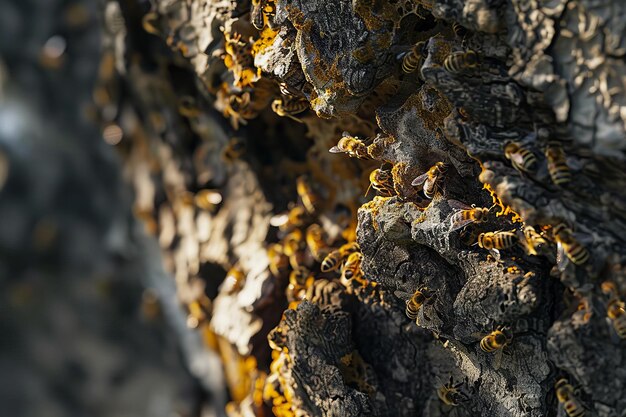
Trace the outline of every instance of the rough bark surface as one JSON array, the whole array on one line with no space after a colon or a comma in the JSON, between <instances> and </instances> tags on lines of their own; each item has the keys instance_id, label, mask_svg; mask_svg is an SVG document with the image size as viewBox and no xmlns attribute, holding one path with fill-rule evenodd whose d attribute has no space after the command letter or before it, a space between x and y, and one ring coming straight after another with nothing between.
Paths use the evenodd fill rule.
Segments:
<instances>
[{"instance_id":1,"label":"rough bark surface","mask_svg":"<svg viewBox=\"0 0 626 417\"><path fill-rule=\"evenodd\" d=\"M626 417L626 310L626 5L620 1L296 0L205 0L103 1L103 50L95 96L97 118L107 132L121 132L114 141L124 159L124 173L135 189L134 212L158 240L189 326L199 329L208 348L221 356L231 401L226 408L228 416L566 416L566 405L587 416ZM364 260L352 271L347 255L336 270L322 271L321 263L332 250L357 241ZM486 211L485 221L456 226L460 211L455 200ZM488 353L480 341L498 329L510 335L505 346ZM488 251L485 241L491 232L508 233L511 246ZM428 295L413 321L404 312L417 289ZM574 389L567 402L556 395L555 383L564 377ZM353 152L329 152L345 135L353 137ZM441 162L446 169L414 187L411 182ZM374 168L388 176L386 184L370 184ZM441 390L447 383L456 385L450 401L442 401ZM402 71L412 58L415 71Z\"/></svg>"}]
</instances>

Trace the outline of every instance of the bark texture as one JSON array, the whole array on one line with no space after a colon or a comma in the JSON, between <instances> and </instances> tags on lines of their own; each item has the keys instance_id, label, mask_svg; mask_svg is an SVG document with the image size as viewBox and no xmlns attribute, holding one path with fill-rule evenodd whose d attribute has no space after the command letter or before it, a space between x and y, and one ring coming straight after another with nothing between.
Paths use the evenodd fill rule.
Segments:
<instances>
[{"instance_id":1,"label":"bark texture","mask_svg":"<svg viewBox=\"0 0 626 417\"><path fill-rule=\"evenodd\" d=\"M159 242L189 326L198 329L207 348L220 354L230 395L228 416L558 416L571 406L586 416L626 417L626 311L626 5L619 1L357 0L210 0L108 0L102 3L103 50L94 98L105 138L117 146L124 159L124 174L136 189L133 210ZM332 250L357 241L364 260L354 270L347 255L336 270L322 271L321 263ZM456 227L461 212L457 202L487 211L486 219ZM504 346L487 353L483 338L500 329L509 336ZM416 289L428 295L413 321L404 313ZM574 389L568 398L556 396L555 383L564 377ZM486 240L494 231L511 243L491 251ZM352 138L350 152L328 152L344 135ZM368 189L374 169L388 178ZM424 187L411 181L429 171ZM441 388L453 385L447 398ZM441 174L432 169L443 162Z\"/></svg>"}]
</instances>

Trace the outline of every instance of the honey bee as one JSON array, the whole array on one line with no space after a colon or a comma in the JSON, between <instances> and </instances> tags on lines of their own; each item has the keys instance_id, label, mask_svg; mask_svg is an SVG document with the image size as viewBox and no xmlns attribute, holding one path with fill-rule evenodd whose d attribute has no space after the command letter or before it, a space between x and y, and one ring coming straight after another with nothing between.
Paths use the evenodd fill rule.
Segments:
<instances>
[{"instance_id":1,"label":"honey bee","mask_svg":"<svg viewBox=\"0 0 626 417\"><path fill-rule=\"evenodd\" d=\"M246 144L241 138L237 137L232 137L223 149L222 152L222 159L226 162L231 163L240 158L246 151Z\"/></svg>"},{"instance_id":2,"label":"honey bee","mask_svg":"<svg viewBox=\"0 0 626 417\"><path fill-rule=\"evenodd\" d=\"M519 171L529 173L535 170L537 163L537 159L533 153L533 152L523 147L519 143L511 142L504 147L504 154L506 158L510 160L513 167Z\"/></svg>"},{"instance_id":3,"label":"honey bee","mask_svg":"<svg viewBox=\"0 0 626 417\"><path fill-rule=\"evenodd\" d=\"M590 254L587 249L576 240L571 229L567 227L563 222L553 228L554 239L557 241L557 265L560 271L564 271L567 265L568 260L578 266L585 264L590 258Z\"/></svg>"},{"instance_id":4,"label":"honey bee","mask_svg":"<svg viewBox=\"0 0 626 417\"><path fill-rule=\"evenodd\" d=\"M143 16L142 20L142 24L143 28L146 32L156 36L160 36L162 32L157 26L157 21L159 17L156 12L149 12Z\"/></svg>"},{"instance_id":5,"label":"honey bee","mask_svg":"<svg viewBox=\"0 0 626 417\"><path fill-rule=\"evenodd\" d=\"M196 118L201 115L201 110L197 105L196 100L190 96L186 95L179 98L178 109L179 113L184 117L189 118Z\"/></svg>"},{"instance_id":6,"label":"honey bee","mask_svg":"<svg viewBox=\"0 0 626 417\"><path fill-rule=\"evenodd\" d=\"M306 176L302 176L297 178L296 183L296 189L297 193L301 199L304 206L309 213L315 213L321 205L322 201L321 197L314 191L307 177Z\"/></svg>"},{"instance_id":7,"label":"honey bee","mask_svg":"<svg viewBox=\"0 0 626 417\"><path fill-rule=\"evenodd\" d=\"M452 25L452 29L456 36L460 38L464 38L467 34L469 31L463 26L456 22L455 21Z\"/></svg>"},{"instance_id":8,"label":"honey bee","mask_svg":"<svg viewBox=\"0 0 626 417\"><path fill-rule=\"evenodd\" d=\"M558 186L563 186L571 181L571 173L566 161L566 156L561 146L553 144L549 144L545 151L545 153L547 160L547 165L550 176L554 184Z\"/></svg>"},{"instance_id":9,"label":"honey bee","mask_svg":"<svg viewBox=\"0 0 626 417\"><path fill-rule=\"evenodd\" d=\"M462 392L460 388L463 386L463 382L455 383L451 375L449 382L438 388L437 394L440 400L446 405L455 407L468 400L468 398L466 394Z\"/></svg>"},{"instance_id":10,"label":"honey bee","mask_svg":"<svg viewBox=\"0 0 626 417\"><path fill-rule=\"evenodd\" d=\"M374 188L381 196L389 197L393 195L394 190L392 177L389 171L384 170L380 169L375 169L369 174L370 185L366 192L366 196L370 188Z\"/></svg>"},{"instance_id":11,"label":"honey bee","mask_svg":"<svg viewBox=\"0 0 626 417\"><path fill-rule=\"evenodd\" d=\"M423 184L423 193L427 198L432 199L437 191L438 189L438 184L446 171L448 166L442 162L438 162L430 168L427 172L419 176L412 181L411 186L419 186Z\"/></svg>"},{"instance_id":12,"label":"honey bee","mask_svg":"<svg viewBox=\"0 0 626 417\"><path fill-rule=\"evenodd\" d=\"M338 249L331 251L324 259L321 264L321 272L329 272L337 269L340 265L342 261L352 253L359 251L359 246L356 242L352 242L343 245Z\"/></svg>"},{"instance_id":13,"label":"honey bee","mask_svg":"<svg viewBox=\"0 0 626 417\"><path fill-rule=\"evenodd\" d=\"M415 44L409 51L405 53L402 59L402 68L403 72L408 73L414 72L417 68L421 66L423 59L423 54L425 45L425 41L420 41Z\"/></svg>"},{"instance_id":14,"label":"honey bee","mask_svg":"<svg viewBox=\"0 0 626 417\"><path fill-rule=\"evenodd\" d=\"M313 224L307 228L305 237L307 245L311 253L316 260L321 262L329 253L329 249L325 241L322 227L317 224Z\"/></svg>"},{"instance_id":15,"label":"honey bee","mask_svg":"<svg viewBox=\"0 0 626 417\"><path fill-rule=\"evenodd\" d=\"M418 322L419 313L425 303L430 299L431 299L432 295L427 287L421 287L412 294L408 294L401 291L395 291L394 294L399 297L403 298L409 295L408 299L406 299L405 304L406 304L405 313L409 319L413 321L417 324Z\"/></svg>"},{"instance_id":16,"label":"honey bee","mask_svg":"<svg viewBox=\"0 0 626 417\"><path fill-rule=\"evenodd\" d=\"M275 276L279 276L286 271L289 265L289 258L284 252L283 246L275 243L270 245L267 250L267 254L269 261L269 268L271 273Z\"/></svg>"},{"instance_id":17,"label":"honey bee","mask_svg":"<svg viewBox=\"0 0 626 417\"><path fill-rule=\"evenodd\" d=\"M585 414L585 410L582 404L575 396L576 391L574 388L566 379L562 378L555 384L556 396L560 404L562 404L563 408L569 417L583 417Z\"/></svg>"},{"instance_id":18,"label":"honey bee","mask_svg":"<svg viewBox=\"0 0 626 417\"><path fill-rule=\"evenodd\" d=\"M342 279L345 281L349 281L353 279L358 279L362 278L363 273L361 267L363 256L361 252L352 252L348 257L343 267L342 274Z\"/></svg>"},{"instance_id":19,"label":"honey bee","mask_svg":"<svg viewBox=\"0 0 626 417\"><path fill-rule=\"evenodd\" d=\"M481 233L478 237L477 242L480 248L487 249L497 260L499 257L499 250L509 249L515 245L518 241L518 236L513 232L499 231L497 232L491 232Z\"/></svg>"},{"instance_id":20,"label":"honey bee","mask_svg":"<svg viewBox=\"0 0 626 417\"><path fill-rule=\"evenodd\" d=\"M363 159L369 159L368 148L363 141L352 136L347 132L343 131L342 137L339 141L336 146L330 148L329 152L334 153L346 153L348 156Z\"/></svg>"},{"instance_id":21,"label":"honey bee","mask_svg":"<svg viewBox=\"0 0 626 417\"><path fill-rule=\"evenodd\" d=\"M294 269L298 268L301 264L304 257L304 250L306 247L306 243L304 239L302 231L299 229L295 229L286 236L283 240L283 250L285 255L289 257L289 261L291 265Z\"/></svg>"},{"instance_id":22,"label":"honey bee","mask_svg":"<svg viewBox=\"0 0 626 417\"><path fill-rule=\"evenodd\" d=\"M494 360L494 369L499 369L502 361L502 353L504 352L504 348L512 342L512 337L506 328L500 326L496 330L485 336L480 341L480 347L483 352L490 353L496 353Z\"/></svg>"},{"instance_id":23,"label":"honey bee","mask_svg":"<svg viewBox=\"0 0 626 417\"><path fill-rule=\"evenodd\" d=\"M471 207L457 200L449 200L448 203L451 208L460 210L451 215L451 227L450 232L460 229L471 223L481 223L486 221L490 209Z\"/></svg>"},{"instance_id":24,"label":"honey bee","mask_svg":"<svg viewBox=\"0 0 626 417\"><path fill-rule=\"evenodd\" d=\"M548 244L547 240L530 225L526 225L523 229L523 233L525 240L525 247L529 255L538 255L537 249L541 249L547 246Z\"/></svg>"},{"instance_id":25,"label":"honey bee","mask_svg":"<svg viewBox=\"0 0 626 417\"><path fill-rule=\"evenodd\" d=\"M306 99L281 97L274 100L271 105L272 110L279 116L284 117L288 117L298 122L302 123L302 121L294 116L305 111L310 107L309 103Z\"/></svg>"},{"instance_id":26,"label":"honey bee","mask_svg":"<svg viewBox=\"0 0 626 417\"><path fill-rule=\"evenodd\" d=\"M290 231L295 228L302 227L305 222L307 214L306 210L302 205L298 205L291 209L288 213L279 214L274 216L270 219L270 225L277 227L282 231Z\"/></svg>"},{"instance_id":27,"label":"honey bee","mask_svg":"<svg viewBox=\"0 0 626 417\"><path fill-rule=\"evenodd\" d=\"M207 297L203 295L197 299L193 300L187 306L188 314L186 323L188 327L194 329L201 325L205 323L210 319L211 313L211 300Z\"/></svg>"},{"instance_id":28,"label":"honey bee","mask_svg":"<svg viewBox=\"0 0 626 417\"><path fill-rule=\"evenodd\" d=\"M292 271L289 276L289 283L295 286L305 287L309 286L314 279L312 275L310 270L304 266L300 266Z\"/></svg>"},{"instance_id":29,"label":"honey bee","mask_svg":"<svg viewBox=\"0 0 626 417\"><path fill-rule=\"evenodd\" d=\"M443 63L445 70L451 73L456 74L472 69L476 67L478 63L478 56L475 52L471 50L465 51L458 51L452 53L446 57Z\"/></svg>"},{"instance_id":30,"label":"honey bee","mask_svg":"<svg viewBox=\"0 0 626 417\"><path fill-rule=\"evenodd\" d=\"M626 305L623 301L618 298L612 298L609 302L607 306L607 317L611 322L614 329L617 335L622 339L626 339Z\"/></svg>"},{"instance_id":31,"label":"honey bee","mask_svg":"<svg viewBox=\"0 0 626 417\"><path fill-rule=\"evenodd\" d=\"M230 268L222 284L222 290L227 294L231 295L239 291L243 286L245 282L246 276L242 269L236 266Z\"/></svg>"}]
</instances>

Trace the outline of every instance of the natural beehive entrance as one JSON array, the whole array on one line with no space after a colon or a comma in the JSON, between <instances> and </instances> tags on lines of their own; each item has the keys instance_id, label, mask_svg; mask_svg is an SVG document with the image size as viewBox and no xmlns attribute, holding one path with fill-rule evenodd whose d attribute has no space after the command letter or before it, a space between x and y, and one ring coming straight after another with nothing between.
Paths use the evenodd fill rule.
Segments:
<instances>
[{"instance_id":1,"label":"natural beehive entrance","mask_svg":"<svg viewBox=\"0 0 626 417\"><path fill-rule=\"evenodd\" d=\"M563 408L571 415L617 416L626 406L625 386L607 392L602 381L623 381L626 283L626 204L624 163L626 104L623 25L599 12L624 8L617 5L587 9L583 2L543 5L525 2L449 1L190 1L155 1L149 10L121 8L126 21L145 24L106 32L98 97L125 91L98 104L101 121L125 132L119 145L137 195L136 210L159 241L191 327L202 329L206 343L221 356L230 393L229 416L437 416L441 415L548 416Z\"/></svg>"}]
</instances>

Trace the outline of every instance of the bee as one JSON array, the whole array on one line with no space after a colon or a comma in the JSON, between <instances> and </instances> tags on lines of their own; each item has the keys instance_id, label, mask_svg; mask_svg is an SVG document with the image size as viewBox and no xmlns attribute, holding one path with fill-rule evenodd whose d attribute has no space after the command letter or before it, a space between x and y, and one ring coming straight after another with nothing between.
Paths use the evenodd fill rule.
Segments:
<instances>
[{"instance_id":1,"label":"bee","mask_svg":"<svg viewBox=\"0 0 626 417\"><path fill-rule=\"evenodd\" d=\"M296 189L297 193L300 197L305 208L309 213L315 213L322 203L322 199L313 189L307 177L306 176L302 176L297 178L296 183Z\"/></svg>"},{"instance_id":2,"label":"bee","mask_svg":"<svg viewBox=\"0 0 626 417\"><path fill-rule=\"evenodd\" d=\"M467 70L472 69L476 67L478 63L478 56L475 52L471 50L465 51L458 51L452 53L446 57L443 63L445 70L451 73L456 74L460 73Z\"/></svg>"},{"instance_id":3,"label":"bee","mask_svg":"<svg viewBox=\"0 0 626 417\"><path fill-rule=\"evenodd\" d=\"M490 353L496 353L494 360L494 369L499 369L501 364L503 349L512 342L512 337L506 328L500 326L496 330L485 336L480 341L480 347L483 352Z\"/></svg>"},{"instance_id":4,"label":"bee","mask_svg":"<svg viewBox=\"0 0 626 417\"><path fill-rule=\"evenodd\" d=\"M618 336L622 339L626 339L626 304L618 298L614 298L610 300L607 306L607 316L610 320L614 329Z\"/></svg>"},{"instance_id":5,"label":"bee","mask_svg":"<svg viewBox=\"0 0 626 417\"><path fill-rule=\"evenodd\" d=\"M279 244L271 244L267 250L267 254L269 261L269 268L271 273L275 276L279 276L286 271L289 265L289 258L284 252L283 246Z\"/></svg>"},{"instance_id":6,"label":"bee","mask_svg":"<svg viewBox=\"0 0 626 417\"><path fill-rule=\"evenodd\" d=\"M289 276L289 283L294 286L304 287L308 287L314 279L309 269L303 266L300 266L292 271Z\"/></svg>"},{"instance_id":7,"label":"bee","mask_svg":"<svg viewBox=\"0 0 626 417\"><path fill-rule=\"evenodd\" d=\"M223 149L222 152L222 159L227 162L231 163L240 158L246 151L246 144L241 138L237 137L232 137Z\"/></svg>"},{"instance_id":8,"label":"bee","mask_svg":"<svg viewBox=\"0 0 626 417\"><path fill-rule=\"evenodd\" d=\"M142 25L144 30L148 33L153 35L160 36L163 32L157 26L157 21L159 17L156 12L149 12L143 16L142 21Z\"/></svg>"},{"instance_id":9,"label":"bee","mask_svg":"<svg viewBox=\"0 0 626 417\"><path fill-rule=\"evenodd\" d=\"M218 191L207 189L202 189L195 194L194 199L194 203L200 208L206 210L211 210L215 207L222 202L222 195Z\"/></svg>"},{"instance_id":10,"label":"bee","mask_svg":"<svg viewBox=\"0 0 626 417\"><path fill-rule=\"evenodd\" d=\"M196 118L201 115L201 111L197 104L195 99L191 96L186 95L179 98L178 109L179 113L184 117L189 118Z\"/></svg>"},{"instance_id":11,"label":"bee","mask_svg":"<svg viewBox=\"0 0 626 417\"><path fill-rule=\"evenodd\" d=\"M504 154L506 158L510 160L513 167L519 171L529 173L535 170L537 163L537 159L533 153L533 152L523 147L518 142L509 142L504 149Z\"/></svg>"},{"instance_id":12,"label":"bee","mask_svg":"<svg viewBox=\"0 0 626 417\"><path fill-rule=\"evenodd\" d=\"M406 306L405 313L409 319L417 323L418 321L419 313L425 303L430 299L431 299L432 295L427 287L421 287L412 294L408 294L401 291L395 291L394 294L399 297L401 297L406 294L410 296L405 302Z\"/></svg>"},{"instance_id":13,"label":"bee","mask_svg":"<svg viewBox=\"0 0 626 417\"><path fill-rule=\"evenodd\" d=\"M329 152L334 153L346 153L348 156L363 159L369 159L368 148L363 141L352 136L347 132L343 131L342 137L339 141L336 146L330 148Z\"/></svg>"},{"instance_id":14,"label":"bee","mask_svg":"<svg viewBox=\"0 0 626 417\"><path fill-rule=\"evenodd\" d=\"M554 238L557 243L557 265L560 271L564 271L567 265L567 259L578 266L585 264L590 258L590 254L588 250L575 239L572 230L563 223L559 223L553 230Z\"/></svg>"},{"instance_id":15,"label":"bee","mask_svg":"<svg viewBox=\"0 0 626 417\"><path fill-rule=\"evenodd\" d=\"M518 236L513 232L499 231L497 232L491 232L481 233L478 237L477 242L480 248L487 249L497 260L499 257L499 250L502 250L512 248L518 241Z\"/></svg>"},{"instance_id":16,"label":"bee","mask_svg":"<svg viewBox=\"0 0 626 417\"><path fill-rule=\"evenodd\" d=\"M463 26L456 22L455 21L452 25L452 29L456 36L460 38L464 38L468 33L469 31Z\"/></svg>"},{"instance_id":17,"label":"bee","mask_svg":"<svg viewBox=\"0 0 626 417\"><path fill-rule=\"evenodd\" d=\"M316 260L321 262L329 253L329 249L324 239L324 235L322 227L317 224L313 224L307 228L306 233L306 243L311 253Z\"/></svg>"},{"instance_id":18,"label":"bee","mask_svg":"<svg viewBox=\"0 0 626 417\"><path fill-rule=\"evenodd\" d=\"M331 251L322 262L321 267L321 272L329 272L337 269L343 260L351 254L360 250L359 245L355 242L351 242L343 245L338 249Z\"/></svg>"},{"instance_id":19,"label":"bee","mask_svg":"<svg viewBox=\"0 0 626 417\"><path fill-rule=\"evenodd\" d=\"M379 194L383 196L388 197L392 196L394 191L393 180L391 175L389 171L384 170L380 169L375 169L369 174L370 185L366 192L366 196L370 188L374 188Z\"/></svg>"},{"instance_id":20,"label":"bee","mask_svg":"<svg viewBox=\"0 0 626 417\"><path fill-rule=\"evenodd\" d=\"M361 267L363 256L361 252L352 252L348 257L343 267L342 274L342 279L349 281L353 279L358 279L362 278L363 274Z\"/></svg>"},{"instance_id":21,"label":"bee","mask_svg":"<svg viewBox=\"0 0 626 417\"><path fill-rule=\"evenodd\" d=\"M311 284L307 286L303 298L313 303L320 305L336 305L340 304L344 289L336 280L329 280L321 278L323 279L314 280Z\"/></svg>"},{"instance_id":22,"label":"bee","mask_svg":"<svg viewBox=\"0 0 626 417\"><path fill-rule=\"evenodd\" d=\"M408 73L413 73L419 66L420 68L423 61L423 54L425 45L425 41L420 41L415 44L409 51L405 53L402 59L402 68L403 72Z\"/></svg>"},{"instance_id":23,"label":"bee","mask_svg":"<svg viewBox=\"0 0 626 417\"><path fill-rule=\"evenodd\" d=\"M188 314L186 323L188 327L194 329L201 325L205 323L210 319L211 313L211 301L207 296L202 296L190 302L187 306Z\"/></svg>"},{"instance_id":24,"label":"bee","mask_svg":"<svg viewBox=\"0 0 626 417\"><path fill-rule=\"evenodd\" d=\"M571 173L566 161L566 156L561 146L552 144L549 144L545 151L545 153L547 160L547 165L550 176L554 184L558 186L563 186L571 181Z\"/></svg>"},{"instance_id":25,"label":"bee","mask_svg":"<svg viewBox=\"0 0 626 417\"><path fill-rule=\"evenodd\" d=\"M284 252L287 256L291 256L297 252L304 249L306 247L306 243L304 242L302 230L296 229L291 232L284 237L283 242Z\"/></svg>"},{"instance_id":26,"label":"bee","mask_svg":"<svg viewBox=\"0 0 626 417\"><path fill-rule=\"evenodd\" d=\"M548 244L547 240L530 225L526 225L523 229L523 233L525 240L525 247L529 255L538 255L537 249L541 249L547 246Z\"/></svg>"},{"instance_id":27,"label":"bee","mask_svg":"<svg viewBox=\"0 0 626 417\"><path fill-rule=\"evenodd\" d=\"M294 207L288 212L276 215L270 218L270 225L277 227L282 231L290 231L296 228L304 226L306 219L307 213L305 207L298 205Z\"/></svg>"},{"instance_id":28,"label":"bee","mask_svg":"<svg viewBox=\"0 0 626 417\"><path fill-rule=\"evenodd\" d=\"M576 398L575 394L576 390L574 388L566 379L562 378L555 385L557 399L563 406L563 408L569 417L583 417L585 414L585 410L580 401Z\"/></svg>"},{"instance_id":29,"label":"bee","mask_svg":"<svg viewBox=\"0 0 626 417\"><path fill-rule=\"evenodd\" d=\"M274 100L271 105L272 110L278 115L282 117L288 117L298 122L302 123L302 121L294 116L305 111L310 107L309 103L306 99L294 98L289 99L285 97L281 97Z\"/></svg>"},{"instance_id":30,"label":"bee","mask_svg":"<svg viewBox=\"0 0 626 417\"><path fill-rule=\"evenodd\" d=\"M460 210L451 215L451 227L450 232L463 228L471 223L481 223L486 221L490 209L471 207L457 200L449 200L448 203L451 208Z\"/></svg>"},{"instance_id":31,"label":"bee","mask_svg":"<svg viewBox=\"0 0 626 417\"><path fill-rule=\"evenodd\" d=\"M467 395L462 392L460 388L463 386L463 382L455 383L451 375L449 382L438 388L437 393L440 400L446 405L455 407L468 400Z\"/></svg>"},{"instance_id":32,"label":"bee","mask_svg":"<svg viewBox=\"0 0 626 417\"><path fill-rule=\"evenodd\" d=\"M427 198L432 199L438 189L438 184L443 175L447 171L447 166L442 162L438 162L430 168L427 172L419 176L412 181L411 186L419 186L423 184L423 190L424 194Z\"/></svg>"},{"instance_id":33,"label":"bee","mask_svg":"<svg viewBox=\"0 0 626 417\"><path fill-rule=\"evenodd\" d=\"M246 276L242 269L236 266L230 268L222 284L222 290L227 294L231 295L241 290L245 282Z\"/></svg>"}]
</instances>

